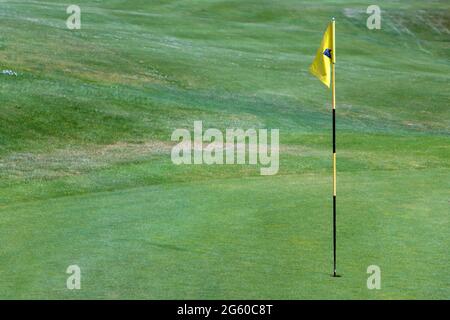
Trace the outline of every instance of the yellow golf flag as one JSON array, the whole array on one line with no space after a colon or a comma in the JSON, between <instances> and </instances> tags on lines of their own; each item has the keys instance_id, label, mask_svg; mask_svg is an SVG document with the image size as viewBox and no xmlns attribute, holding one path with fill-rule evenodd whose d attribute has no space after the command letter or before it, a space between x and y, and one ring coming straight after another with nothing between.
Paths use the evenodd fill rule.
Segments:
<instances>
[{"instance_id":1,"label":"yellow golf flag","mask_svg":"<svg viewBox=\"0 0 450 320\"><path fill-rule=\"evenodd\" d=\"M330 67L331 63L335 63L335 53L334 30L334 21L330 22L324 35L320 46L317 52L314 60L310 67L310 72L318 78L322 82L328 87L330 87L331 73Z\"/></svg>"}]
</instances>

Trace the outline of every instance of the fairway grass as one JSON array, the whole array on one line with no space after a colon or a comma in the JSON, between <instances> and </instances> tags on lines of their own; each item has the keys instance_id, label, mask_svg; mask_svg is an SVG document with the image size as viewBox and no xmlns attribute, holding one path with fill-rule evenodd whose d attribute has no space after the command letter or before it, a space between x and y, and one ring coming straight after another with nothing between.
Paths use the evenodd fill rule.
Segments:
<instances>
[{"instance_id":1,"label":"fairway grass","mask_svg":"<svg viewBox=\"0 0 450 320\"><path fill-rule=\"evenodd\" d=\"M66 5L57 1L0 1L0 68L16 71L18 76L0 75L0 299L448 299L450 295L450 150L449 73L450 6L447 1L382 1L382 30L366 29L366 3L337 1L252 0L240 1L111 1L106 2L78 1L82 14L82 30L66 29ZM202 121L204 128L280 129L280 169L276 176L260 176L259 165L174 165L170 160L171 134L177 127L192 130L194 121ZM337 20L337 245L339 278L332 278L331 135L330 92L307 71L331 16ZM66 268L75 264L82 268L81 290L68 290ZM381 267L381 290L367 289L367 269L371 264Z\"/></svg>"}]
</instances>

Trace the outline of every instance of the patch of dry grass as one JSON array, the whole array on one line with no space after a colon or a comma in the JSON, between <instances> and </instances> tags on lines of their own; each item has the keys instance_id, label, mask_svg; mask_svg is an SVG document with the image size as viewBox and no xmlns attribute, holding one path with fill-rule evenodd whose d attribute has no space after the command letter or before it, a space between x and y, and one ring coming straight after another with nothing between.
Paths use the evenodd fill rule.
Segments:
<instances>
[{"instance_id":1,"label":"patch of dry grass","mask_svg":"<svg viewBox=\"0 0 450 320\"><path fill-rule=\"evenodd\" d=\"M169 153L171 146L169 143L157 141L148 141L141 143L136 143L118 142L113 144L100 146L96 145L92 145L85 147L58 149L48 153L26 153L22 152L14 153L0 159L0 177L14 180L31 179L39 178L44 179L48 179L71 175L76 175L93 169L104 168L113 164L129 162L147 158L159 154Z\"/></svg>"}]
</instances>

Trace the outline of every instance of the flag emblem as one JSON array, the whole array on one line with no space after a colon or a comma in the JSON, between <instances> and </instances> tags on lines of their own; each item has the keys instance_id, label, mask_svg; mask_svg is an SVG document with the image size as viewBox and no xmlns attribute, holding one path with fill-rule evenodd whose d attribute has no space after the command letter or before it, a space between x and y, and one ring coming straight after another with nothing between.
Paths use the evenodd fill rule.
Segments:
<instances>
[{"instance_id":1,"label":"flag emblem","mask_svg":"<svg viewBox=\"0 0 450 320\"><path fill-rule=\"evenodd\" d=\"M331 55L332 50L328 48L323 52L324 55L331 59L332 58Z\"/></svg>"}]
</instances>

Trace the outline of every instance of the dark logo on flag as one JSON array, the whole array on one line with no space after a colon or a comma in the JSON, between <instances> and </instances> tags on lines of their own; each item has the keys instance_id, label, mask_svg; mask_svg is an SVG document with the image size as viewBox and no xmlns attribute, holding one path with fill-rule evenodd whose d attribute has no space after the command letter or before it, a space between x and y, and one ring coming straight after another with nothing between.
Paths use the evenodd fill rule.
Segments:
<instances>
[{"instance_id":1,"label":"dark logo on flag","mask_svg":"<svg viewBox=\"0 0 450 320\"><path fill-rule=\"evenodd\" d=\"M323 53L324 55L331 59L332 58L331 55L331 51L333 50L329 49L325 49L325 51Z\"/></svg>"}]
</instances>

